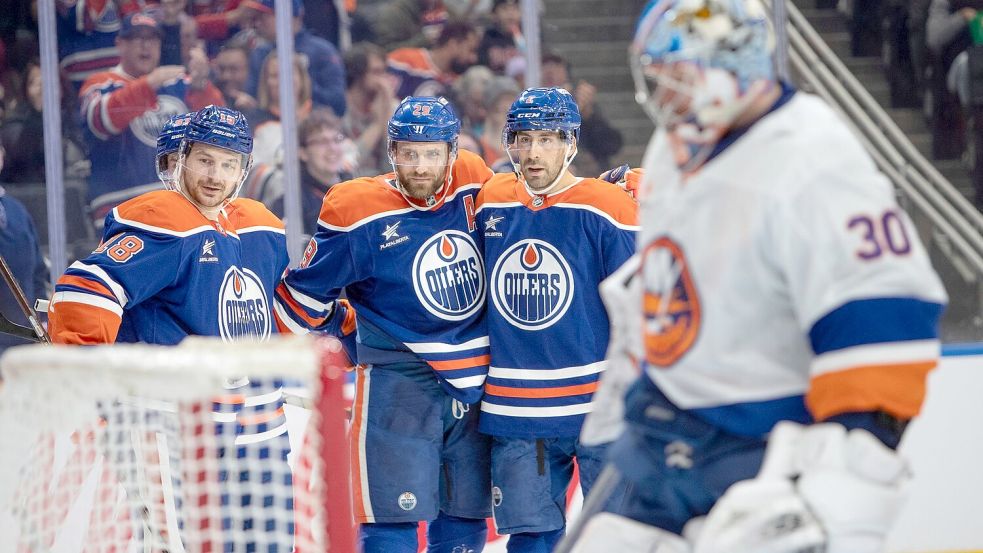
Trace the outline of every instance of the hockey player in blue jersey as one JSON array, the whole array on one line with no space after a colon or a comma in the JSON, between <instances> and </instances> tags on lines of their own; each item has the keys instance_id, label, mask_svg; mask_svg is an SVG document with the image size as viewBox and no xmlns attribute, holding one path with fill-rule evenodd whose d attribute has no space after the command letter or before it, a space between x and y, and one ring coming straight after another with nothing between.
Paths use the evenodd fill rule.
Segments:
<instances>
[{"instance_id":1,"label":"hockey player in blue jersey","mask_svg":"<svg viewBox=\"0 0 983 553\"><path fill-rule=\"evenodd\" d=\"M220 336L225 340L267 339L274 330L271 303L273 290L288 262L282 222L256 201L235 198L250 166L252 139L242 113L209 105L198 112L173 118L158 139L156 166L167 190L144 194L115 208L107 217L103 244L86 259L73 264L57 284L48 314L54 343L83 344L138 342L171 345L190 335ZM237 481L262 476L237 469L241 459L281 455L283 464L269 466L277 484L290 487L290 472L285 459L289 450L278 382L238 382L215 404L219 436L220 478L224 481L234 469ZM287 514L279 520L267 520L261 504L245 494L222 491L222 503L239 502L232 511L223 511L223 529L234 531L264 552L289 551L292 546L292 516L289 502L274 511ZM167 159L177 153L176 172L168 172ZM289 490L278 497L290 498Z\"/></svg>"},{"instance_id":2,"label":"hockey player in blue jersey","mask_svg":"<svg viewBox=\"0 0 983 553\"><path fill-rule=\"evenodd\" d=\"M282 330L298 332L321 327L328 317L336 318L332 305L344 289L357 317L357 343L359 363L350 439L356 519L360 526L360 541L365 553L416 553L418 521L430 521L427 534L430 552L481 551L487 535L486 517L490 516L489 440L477 432L477 409L488 367L488 342L484 313L486 287L474 202L478 190L493 174L476 154L456 148L461 123L443 97L408 97L397 108L388 125L389 157L395 172L336 184L325 194L317 228L299 268L290 271L276 291L275 315Z\"/></svg>"},{"instance_id":3,"label":"hockey player in blue jersey","mask_svg":"<svg viewBox=\"0 0 983 553\"><path fill-rule=\"evenodd\" d=\"M767 12L758 0L652 0L645 8L630 50L639 99L659 126L643 160L637 274L620 294L629 333L623 358L640 360L640 375L625 395L625 430L611 446L611 465L632 485L618 513L602 513L589 520L574 552L663 551L674 553L791 552L872 553L883 551L888 532L904 502L909 465L896 449L909 420L919 413L928 377L939 356L938 321L947 297L910 220L896 202L894 191L846 124L823 101L776 79L772 56L775 43Z\"/></svg>"},{"instance_id":4,"label":"hockey player in blue jersey","mask_svg":"<svg viewBox=\"0 0 983 553\"><path fill-rule=\"evenodd\" d=\"M593 392L604 369L609 325L598 290L599 284L634 253L638 204L617 185L596 179L575 177L568 168L577 152L581 118L573 97L563 88L533 88L523 91L509 108L502 142L516 172L495 175L478 194L478 224L483 233L486 270L489 286L488 322L491 364L481 407L480 430L493 436L492 475L495 520L499 534L511 534L507 546L509 553L548 553L564 533L566 497L576 459L583 493L588 494L604 460L604 447L587 447L577 440L585 414L591 410Z\"/></svg>"}]
</instances>

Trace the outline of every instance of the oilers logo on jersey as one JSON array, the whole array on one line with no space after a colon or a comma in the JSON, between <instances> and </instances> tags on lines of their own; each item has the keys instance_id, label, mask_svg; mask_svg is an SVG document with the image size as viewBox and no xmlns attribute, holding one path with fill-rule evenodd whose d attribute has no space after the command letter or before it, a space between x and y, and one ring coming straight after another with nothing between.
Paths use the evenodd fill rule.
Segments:
<instances>
[{"instance_id":1,"label":"oilers logo on jersey","mask_svg":"<svg viewBox=\"0 0 983 553\"><path fill-rule=\"evenodd\" d=\"M675 363L691 348L699 333L701 315L699 298L685 258L680 247L668 237L661 237L650 244L645 250L642 257L644 281L643 310L644 322L644 339L647 362L652 365L665 368Z\"/></svg>"},{"instance_id":2,"label":"oilers logo on jersey","mask_svg":"<svg viewBox=\"0 0 983 553\"><path fill-rule=\"evenodd\" d=\"M574 293L574 278L569 265L557 249L549 243L534 239L526 239L518 242L501 254L492 272L492 296L494 305L510 324L525 330L540 330L548 328L561 319L571 304Z\"/></svg>"},{"instance_id":3,"label":"oilers logo on jersey","mask_svg":"<svg viewBox=\"0 0 983 553\"><path fill-rule=\"evenodd\" d=\"M420 302L430 313L444 320L456 321L466 319L483 306L485 295L484 265L474 240L465 232L449 230L434 235L422 245L415 256L412 269L414 290Z\"/></svg>"},{"instance_id":4,"label":"oilers logo on jersey","mask_svg":"<svg viewBox=\"0 0 983 553\"><path fill-rule=\"evenodd\" d=\"M269 307L266 303L267 294L261 280L252 270L230 267L226 272L219 292L219 324L220 334L223 340L230 341L247 338L263 341L270 337L272 320L269 315Z\"/></svg>"}]
</instances>

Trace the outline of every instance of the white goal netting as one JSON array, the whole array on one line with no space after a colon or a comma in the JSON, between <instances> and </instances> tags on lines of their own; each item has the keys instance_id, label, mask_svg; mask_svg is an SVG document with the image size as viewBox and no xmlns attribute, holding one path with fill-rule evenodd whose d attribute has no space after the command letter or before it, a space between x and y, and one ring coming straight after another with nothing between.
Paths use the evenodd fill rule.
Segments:
<instances>
[{"instance_id":1,"label":"white goal netting","mask_svg":"<svg viewBox=\"0 0 983 553\"><path fill-rule=\"evenodd\" d=\"M353 551L342 393L342 355L337 340L286 337L263 343L225 343L211 339L191 339L175 347L128 345L91 347L29 346L9 350L0 364L0 553L139 552L245 552L268 553Z\"/></svg>"}]
</instances>

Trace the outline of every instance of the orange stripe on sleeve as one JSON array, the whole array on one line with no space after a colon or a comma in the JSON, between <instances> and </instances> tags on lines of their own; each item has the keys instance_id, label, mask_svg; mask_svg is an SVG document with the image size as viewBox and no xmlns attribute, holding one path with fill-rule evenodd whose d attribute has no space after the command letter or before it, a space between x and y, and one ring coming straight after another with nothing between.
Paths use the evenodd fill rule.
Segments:
<instances>
[{"instance_id":1,"label":"orange stripe on sleeve","mask_svg":"<svg viewBox=\"0 0 983 553\"><path fill-rule=\"evenodd\" d=\"M324 323L325 317L317 317L317 318L308 316L301 305L292 298L284 285L282 284L276 288L276 295L285 302L292 312L306 322L312 329Z\"/></svg>"},{"instance_id":2,"label":"orange stripe on sleeve","mask_svg":"<svg viewBox=\"0 0 983 553\"><path fill-rule=\"evenodd\" d=\"M490 355L487 354L463 359L440 361L427 361L436 371L444 371L462 369L476 367L490 364Z\"/></svg>"},{"instance_id":3,"label":"orange stripe on sleeve","mask_svg":"<svg viewBox=\"0 0 983 553\"><path fill-rule=\"evenodd\" d=\"M121 322L121 318L113 312L84 304L71 302L58 302L54 307L49 309L49 334L53 343L60 344L90 345L114 343L116 339Z\"/></svg>"},{"instance_id":4,"label":"orange stripe on sleeve","mask_svg":"<svg viewBox=\"0 0 983 553\"><path fill-rule=\"evenodd\" d=\"M591 383L561 387L541 388L522 388L510 387L486 384L485 388L486 394L502 397L527 398L552 398L573 396L587 394L595 392L599 384L597 381Z\"/></svg>"},{"instance_id":5,"label":"orange stripe on sleeve","mask_svg":"<svg viewBox=\"0 0 983 553\"><path fill-rule=\"evenodd\" d=\"M73 275L63 275L58 281L57 285L65 285L83 289L105 296L110 299L116 302L116 297L107 287L96 281L82 277Z\"/></svg>"},{"instance_id":6,"label":"orange stripe on sleeve","mask_svg":"<svg viewBox=\"0 0 983 553\"><path fill-rule=\"evenodd\" d=\"M938 364L935 360L898 365L881 365L858 367L824 374L812 379L810 388L806 395L806 405L816 419L821 420L843 413L882 410L900 419L910 419L918 414L925 396L927 374Z\"/></svg>"}]
</instances>

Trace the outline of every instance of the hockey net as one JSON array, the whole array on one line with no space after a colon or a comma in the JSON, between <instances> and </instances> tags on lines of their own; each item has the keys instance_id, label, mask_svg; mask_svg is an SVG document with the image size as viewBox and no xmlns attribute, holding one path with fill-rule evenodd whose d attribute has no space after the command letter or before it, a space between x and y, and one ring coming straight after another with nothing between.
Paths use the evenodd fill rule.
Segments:
<instances>
[{"instance_id":1,"label":"hockey net","mask_svg":"<svg viewBox=\"0 0 983 553\"><path fill-rule=\"evenodd\" d=\"M285 337L262 343L225 343L211 339L190 339L175 347L132 345L90 347L30 346L9 350L0 363L0 552L265 552L354 552L343 395L344 355L337 340Z\"/></svg>"}]
</instances>

